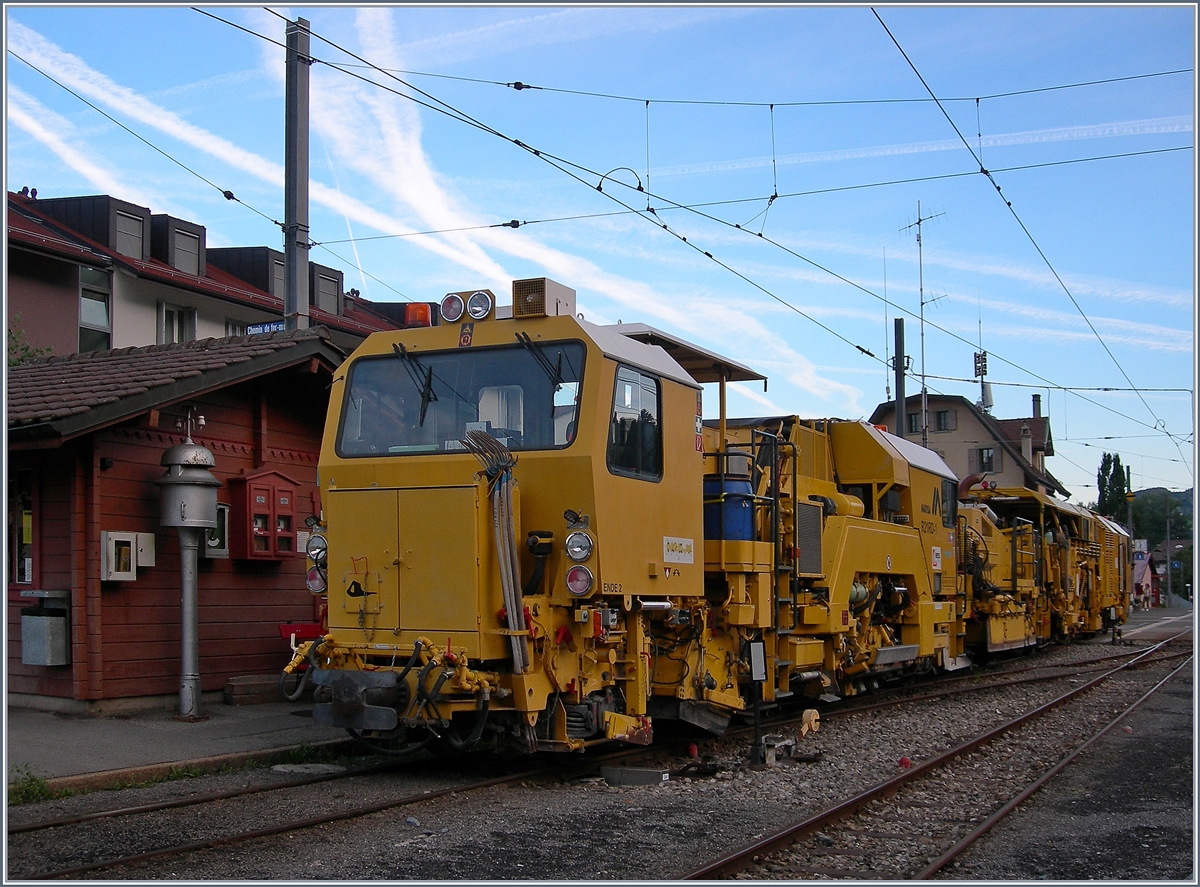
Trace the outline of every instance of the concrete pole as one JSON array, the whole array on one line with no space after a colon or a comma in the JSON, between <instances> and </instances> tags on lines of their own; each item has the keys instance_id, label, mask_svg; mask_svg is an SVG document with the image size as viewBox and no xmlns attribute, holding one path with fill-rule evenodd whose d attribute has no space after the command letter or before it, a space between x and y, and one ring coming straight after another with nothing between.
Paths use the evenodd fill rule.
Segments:
<instances>
[{"instance_id":1,"label":"concrete pole","mask_svg":"<svg viewBox=\"0 0 1200 887\"><path fill-rule=\"evenodd\" d=\"M904 319L897 317L894 322L895 336L895 373L896 405L895 409L896 423L896 435L904 438L906 429L905 374L905 366L906 362L904 336Z\"/></svg>"},{"instance_id":2,"label":"concrete pole","mask_svg":"<svg viewBox=\"0 0 1200 887\"><path fill-rule=\"evenodd\" d=\"M204 531L193 527L178 527L180 545L181 567L181 624L182 628L181 677L179 704L179 713L181 718L193 719L202 717L200 709L201 694L199 660L198 617L198 555L201 536Z\"/></svg>"},{"instance_id":3,"label":"concrete pole","mask_svg":"<svg viewBox=\"0 0 1200 887\"><path fill-rule=\"evenodd\" d=\"M298 17L294 23L289 22L286 31L285 170L285 212L284 235L285 276L284 316L286 330L306 329L309 325L309 285L308 246L310 237L309 220L309 95L310 37L308 20Z\"/></svg>"}]
</instances>

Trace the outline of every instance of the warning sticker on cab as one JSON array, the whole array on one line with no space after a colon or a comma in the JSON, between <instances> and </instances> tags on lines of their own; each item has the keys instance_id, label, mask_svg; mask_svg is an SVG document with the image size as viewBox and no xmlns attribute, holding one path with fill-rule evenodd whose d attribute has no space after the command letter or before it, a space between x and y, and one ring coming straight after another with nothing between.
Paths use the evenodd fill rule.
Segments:
<instances>
[{"instance_id":1,"label":"warning sticker on cab","mask_svg":"<svg viewBox=\"0 0 1200 887\"><path fill-rule=\"evenodd\" d=\"M689 538L668 537L663 536L663 562L670 563L694 564L694 540Z\"/></svg>"}]
</instances>

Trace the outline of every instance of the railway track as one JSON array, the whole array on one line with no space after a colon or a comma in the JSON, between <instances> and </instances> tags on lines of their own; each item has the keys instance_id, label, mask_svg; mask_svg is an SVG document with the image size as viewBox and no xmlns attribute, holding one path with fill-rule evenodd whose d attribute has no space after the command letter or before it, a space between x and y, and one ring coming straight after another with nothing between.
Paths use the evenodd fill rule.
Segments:
<instances>
[{"instance_id":1,"label":"railway track","mask_svg":"<svg viewBox=\"0 0 1200 887\"><path fill-rule=\"evenodd\" d=\"M1023 749L1034 755L1041 747L1033 729L1037 721L1142 660L1163 661L1150 655L1169 642L1162 642L1128 662L1114 668L1016 718L984 732L881 783L686 873L684 880L707 880L745 873L751 877L884 879L925 879L934 875L1156 692L1192 660L1192 655L1121 713L1018 790L1014 790L1009 762ZM963 784L985 788L983 797L963 797Z\"/></svg>"},{"instance_id":2,"label":"railway track","mask_svg":"<svg viewBox=\"0 0 1200 887\"><path fill-rule=\"evenodd\" d=\"M634 766L653 756L663 757L665 749L632 750L626 747L613 753L572 761L565 766L560 758L547 766L521 769L486 779L463 779L460 771L438 785L404 791L402 784L412 769L431 769L426 762L411 769L390 764L363 770L192 797L148 805L138 805L21 825L9 829L10 876L37 879L78 876L91 872L267 837L396 809L487 788L541 780L565 780L592 772L605 761ZM254 815L269 822L253 829L235 825L223 828L227 802L269 791L268 812ZM203 816L208 832L191 840L179 840L187 832L157 818L172 808L209 804L214 812ZM1012 686L1017 680L1008 676L1002 680L939 690L920 699ZM1067 668L1065 674L1023 678L1024 682L1071 678L1096 668L1096 660ZM120 840L70 831L72 827L108 827L110 835L119 831ZM873 703L871 707L900 706L915 701L912 696ZM20 836L39 831L44 833L43 840L24 845ZM1143 652L1137 662L1152 662L1162 644ZM863 711L862 706L824 715L830 719ZM40 860L36 874L21 862L32 857ZM786 729L787 720L768 724L770 730ZM748 728L727 733L727 740L750 732ZM369 803L352 803L362 795L372 797ZM127 846L131 835L137 835L138 846ZM133 817L117 826L112 821ZM298 810L309 815L296 816Z\"/></svg>"}]
</instances>

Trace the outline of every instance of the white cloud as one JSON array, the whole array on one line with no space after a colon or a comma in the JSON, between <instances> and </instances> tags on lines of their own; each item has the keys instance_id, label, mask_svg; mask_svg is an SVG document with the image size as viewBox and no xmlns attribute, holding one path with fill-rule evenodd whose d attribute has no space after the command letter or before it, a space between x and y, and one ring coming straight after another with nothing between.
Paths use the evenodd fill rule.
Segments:
<instances>
[{"instance_id":1,"label":"white cloud","mask_svg":"<svg viewBox=\"0 0 1200 887\"><path fill-rule=\"evenodd\" d=\"M97 189L106 193L128 195L127 199L147 206L152 196L133 185L125 182L115 173L96 162L93 154L85 148L72 146L69 142L74 129L66 119L50 111L34 99L10 83L8 87L8 122L23 130L50 150L68 167Z\"/></svg>"},{"instance_id":2,"label":"white cloud","mask_svg":"<svg viewBox=\"0 0 1200 887\"><path fill-rule=\"evenodd\" d=\"M9 46L34 63L96 102L103 104L142 124L150 126L223 162L281 189L284 181L284 171L282 167L186 121L91 68L76 56L66 53L34 31L19 23L9 21ZM412 233L413 229L390 216L318 182L311 182L309 197L335 211L384 233L393 234ZM472 258L435 239L421 238L422 247L468 266L474 265ZM494 275L494 267L486 270Z\"/></svg>"},{"instance_id":3,"label":"white cloud","mask_svg":"<svg viewBox=\"0 0 1200 887\"><path fill-rule=\"evenodd\" d=\"M414 107L381 90L372 90L360 81L331 80L323 71L313 78L313 121L339 161L376 183L378 196L392 203L390 211L380 210L314 181L309 188L312 199L358 223L392 235L413 231L396 217L396 211L415 213L429 228L453 228L480 223L442 183L422 148L420 119ZM751 354L769 353L791 367L785 378L800 389L823 399L855 404L861 391L822 376L813 365L755 318L727 306L698 312L689 297L668 299L649 286L604 271L585 259L549 248L522 232L486 230L422 238L417 243L479 274L504 291L512 277L486 253L485 247L538 264L551 277L568 281L614 303L635 308L639 314L706 341L716 329L723 332L722 342L737 341ZM97 72L26 27L13 23L9 38L26 54L86 95L275 186L282 187L283 168L190 123ZM391 10L383 9L359 9L356 22L364 54L388 66L403 66L394 53ZM263 59L270 76L280 76L280 50L273 46Z\"/></svg>"},{"instance_id":4,"label":"white cloud","mask_svg":"<svg viewBox=\"0 0 1200 887\"><path fill-rule=\"evenodd\" d=\"M463 30L417 39L398 45L395 49L406 58L412 67L441 66L524 49L615 36L625 33L650 34L685 28L719 18L745 15L745 10L659 8L655 9L627 8L622 15L613 15L609 9L581 7L557 10L553 12L503 19Z\"/></svg>"},{"instance_id":5,"label":"white cloud","mask_svg":"<svg viewBox=\"0 0 1200 887\"><path fill-rule=\"evenodd\" d=\"M680 165L650 170L653 177L661 177L720 172L784 165L819 163L958 150L964 150L963 142L955 139L939 140L814 152L799 153ZM1168 117L1056 128L993 135L982 138L983 148L1104 138L1138 136L1168 133L1192 133L1193 127L1191 116ZM972 147L977 149L978 140Z\"/></svg>"}]
</instances>

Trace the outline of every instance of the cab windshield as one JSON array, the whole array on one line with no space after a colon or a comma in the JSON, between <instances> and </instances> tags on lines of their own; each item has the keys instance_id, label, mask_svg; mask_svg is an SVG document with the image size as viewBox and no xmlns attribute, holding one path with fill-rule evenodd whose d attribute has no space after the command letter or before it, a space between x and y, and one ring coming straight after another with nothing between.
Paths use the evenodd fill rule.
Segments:
<instances>
[{"instance_id":1,"label":"cab windshield","mask_svg":"<svg viewBox=\"0 0 1200 887\"><path fill-rule=\"evenodd\" d=\"M469 430L480 430L492 435L512 450L554 449L567 446L574 440L585 351L583 343L576 341L542 343L526 340L522 344L427 353L408 351L397 345L394 354L362 358L351 365L336 446L339 457L465 451L460 441Z\"/></svg>"}]
</instances>

